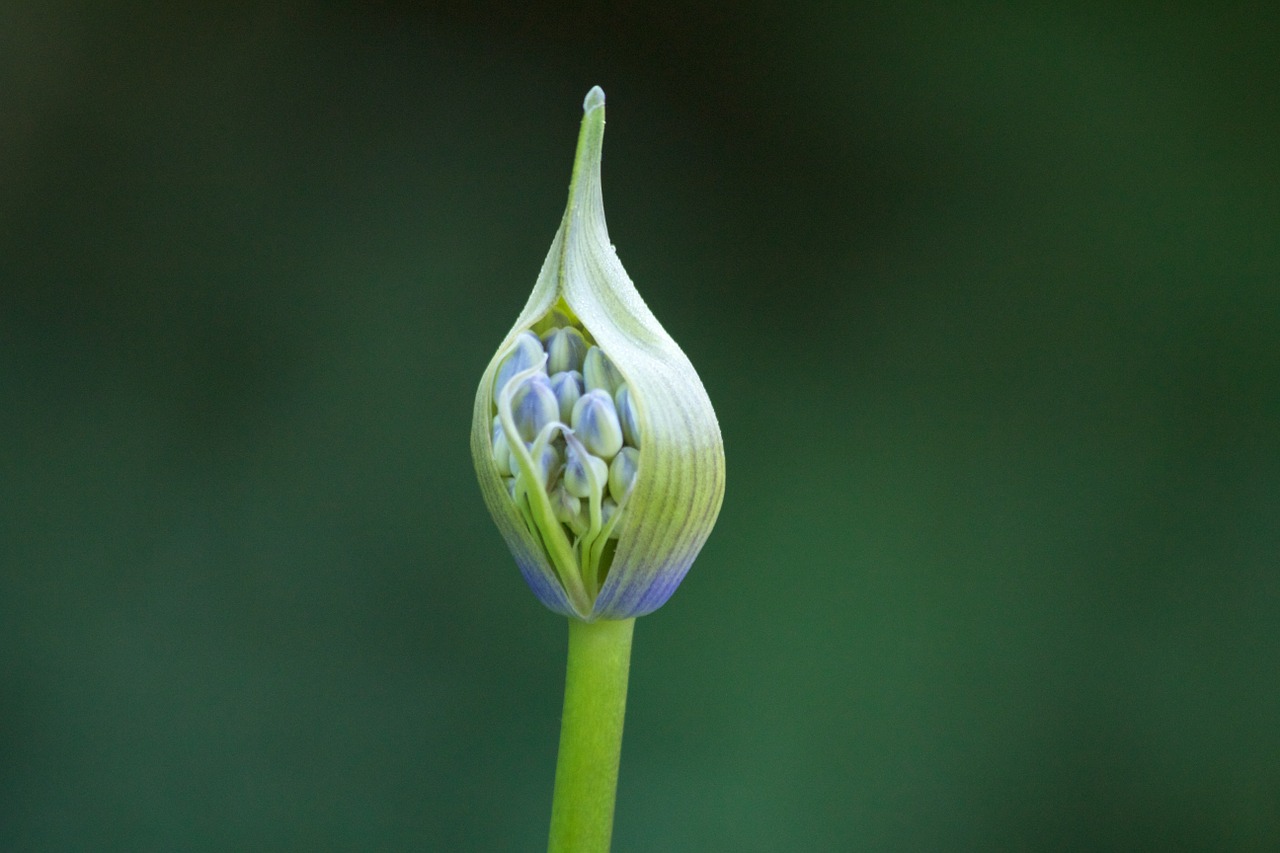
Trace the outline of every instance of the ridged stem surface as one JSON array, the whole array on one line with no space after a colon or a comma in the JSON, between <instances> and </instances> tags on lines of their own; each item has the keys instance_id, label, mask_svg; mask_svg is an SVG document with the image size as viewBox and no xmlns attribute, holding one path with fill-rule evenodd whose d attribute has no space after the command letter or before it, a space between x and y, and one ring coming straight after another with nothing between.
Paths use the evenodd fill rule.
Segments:
<instances>
[{"instance_id":1,"label":"ridged stem surface","mask_svg":"<svg viewBox=\"0 0 1280 853\"><path fill-rule=\"evenodd\" d=\"M548 850L552 853L606 853L610 846L624 719L634 619L587 622L569 618L569 636L563 716L557 764Z\"/></svg>"}]
</instances>

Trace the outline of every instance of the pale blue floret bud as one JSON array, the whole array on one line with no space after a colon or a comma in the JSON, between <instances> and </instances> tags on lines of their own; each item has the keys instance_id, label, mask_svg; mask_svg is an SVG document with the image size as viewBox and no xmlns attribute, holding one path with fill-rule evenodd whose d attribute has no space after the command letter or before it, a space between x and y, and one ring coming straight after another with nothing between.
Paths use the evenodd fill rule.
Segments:
<instances>
[{"instance_id":1,"label":"pale blue floret bud","mask_svg":"<svg viewBox=\"0 0 1280 853\"><path fill-rule=\"evenodd\" d=\"M558 402L547 377L539 373L522 382L514 391L511 402L512 417L521 439L527 443L532 442L545 425L558 420L560 411Z\"/></svg>"},{"instance_id":2,"label":"pale blue floret bud","mask_svg":"<svg viewBox=\"0 0 1280 853\"><path fill-rule=\"evenodd\" d=\"M576 329L568 326L563 326L552 330L544 336L543 341L548 357L547 371L551 374L569 371L581 371L588 345L583 334Z\"/></svg>"},{"instance_id":3,"label":"pale blue floret bud","mask_svg":"<svg viewBox=\"0 0 1280 853\"><path fill-rule=\"evenodd\" d=\"M633 447L623 447L610 464L608 482L610 495L619 505L630 492L634 484L638 467L639 451Z\"/></svg>"},{"instance_id":4,"label":"pale blue floret bud","mask_svg":"<svg viewBox=\"0 0 1280 853\"><path fill-rule=\"evenodd\" d=\"M559 452L553 445L545 444L534 459L540 487L545 490L554 480L562 465L562 461Z\"/></svg>"},{"instance_id":5,"label":"pale blue floret bud","mask_svg":"<svg viewBox=\"0 0 1280 853\"><path fill-rule=\"evenodd\" d=\"M587 392L575 405L572 413L571 424L575 434L592 454L608 459L613 458L623 446L623 434L611 395L602 389Z\"/></svg>"},{"instance_id":6,"label":"pale blue floret bud","mask_svg":"<svg viewBox=\"0 0 1280 853\"><path fill-rule=\"evenodd\" d=\"M615 394L615 406L626 443L637 448L640 444L640 428L634 402L628 385L624 382L617 390Z\"/></svg>"},{"instance_id":7,"label":"pale blue floret bud","mask_svg":"<svg viewBox=\"0 0 1280 853\"><path fill-rule=\"evenodd\" d=\"M526 331L517 336L513 350L502 363L498 370L494 384L494 402L498 403L498 397L514 375L542 363L545 355L542 345L537 336L530 332Z\"/></svg>"},{"instance_id":8,"label":"pale blue floret bud","mask_svg":"<svg viewBox=\"0 0 1280 853\"><path fill-rule=\"evenodd\" d=\"M601 459L585 451L575 442L569 442L567 446L566 461L563 473L563 483L569 493L580 498L590 498L593 493L601 494L608 481L608 465Z\"/></svg>"},{"instance_id":9,"label":"pale blue floret bud","mask_svg":"<svg viewBox=\"0 0 1280 853\"><path fill-rule=\"evenodd\" d=\"M574 407L583 394L583 378L581 373L576 370L570 370L556 373L550 377L551 387L557 398L560 408L560 420L567 425L571 422Z\"/></svg>"},{"instance_id":10,"label":"pale blue floret bud","mask_svg":"<svg viewBox=\"0 0 1280 853\"><path fill-rule=\"evenodd\" d=\"M595 390L604 390L611 398L616 390L624 381L621 375L612 362L599 347L593 346L587 351L584 361L583 371L586 389L590 391Z\"/></svg>"}]
</instances>

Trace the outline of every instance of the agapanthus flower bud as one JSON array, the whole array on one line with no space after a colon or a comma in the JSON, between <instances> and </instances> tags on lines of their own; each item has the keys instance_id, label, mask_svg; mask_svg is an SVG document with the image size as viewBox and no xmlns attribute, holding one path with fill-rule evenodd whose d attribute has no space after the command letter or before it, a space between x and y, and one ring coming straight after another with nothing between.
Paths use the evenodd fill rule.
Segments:
<instances>
[{"instance_id":1,"label":"agapanthus flower bud","mask_svg":"<svg viewBox=\"0 0 1280 853\"><path fill-rule=\"evenodd\" d=\"M544 336L543 343L548 356L548 373L555 374L567 371L582 371L584 358L589 346L583 334L573 327L565 325L554 328Z\"/></svg>"},{"instance_id":2,"label":"agapanthus flower bud","mask_svg":"<svg viewBox=\"0 0 1280 853\"><path fill-rule=\"evenodd\" d=\"M588 452L579 444L575 446L572 442L567 449L567 456L563 474L563 481L566 488L572 495L585 499L601 499L608 482L609 466L604 460Z\"/></svg>"},{"instance_id":3,"label":"agapanthus flower bud","mask_svg":"<svg viewBox=\"0 0 1280 853\"><path fill-rule=\"evenodd\" d=\"M579 526L585 531L585 522L581 514L581 498L569 492L563 480L552 490L551 501L553 512L557 520L572 527L576 532Z\"/></svg>"},{"instance_id":4,"label":"agapanthus flower bud","mask_svg":"<svg viewBox=\"0 0 1280 853\"><path fill-rule=\"evenodd\" d=\"M583 370L585 386L588 391L600 390L612 396L616 390L624 381L616 367L600 347L591 347L586 353Z\"/></svg>"},{"instance_id":5,"label":"agapanthus flower bud","mask_svg":"<svg viewBox=\"0 0 1280 853\"><path fill-rule=\"evenodd\" d=\"M615 406L623 432L625 441L633 447L638 447L640 443L640 431L634 405L631 398L629 386L624 383L615 391Z\"/></svg>"},{"instance_id":6,"label":"agapanthus flower bud","mask_svg":"<svg viewBox=\"0 0 1280 853\"><path fill-rule=\"evenodd\" d=\"M551 387L557 398L560 408L560 420L566 423L571 422L574 407L583 394L583 379L581 373L576 370L569 370L552 375L550 381Z\"/></svg>"},{"instance_id":7,"label":"agapanthus flower bud","mask_svg":"<svg viewBox=\"0 0 1280 853\"><path fill-rule=\"evenodd\" d=\"M501 424L499 416L495 415L493 423L492 441L493 445L493 457L499 473L504 477L513 475L510 457L510 448L506 438L506 434Z\"/></svg>"},{"instance_id":8,"label":"agapanthus flower bud","mask_svg":"<svg viewBox=\"0 0 1280 853\"><path fill-rule=\"evenodd\" d=\"M486 369L477 394L472 435L473 457L485 500L527 582L541 601L553 610L583 620L630 618L661 607L682 580L712 528L724 494L724 456L719 429L709 399L692 365L645 305L618 260L609 239L602 206L599 169L604 119L604 95L597 87L587 96L567 209L527 305Z\"/></svg>"},{"instance_id":9,"label":"agapanthus flower bud","mask_svg":"<svg viewBox=\"0 0 1280 853\"><path fill-rule=\"evenodd\" d=\"M590 452L607 460L611 460L623 446L623 433L611 396L604 391L599 389L588 392L576 402L571 415L571 425L574 432Z\"/></svg>"},{"instance_id":10,"label":"agapanthus flower bud","mask_svg":"<svg viewBox=\"0 0 1280 853\"><path fill-rule=\"evenodd\" d=\"M497 396L515 374L528 369L536 365L543 364L545 359L545 352L537 336L527 331L517 336L514 346L500 365L494 387L494 403L497 404Z\"/></svg>"},{"instance_id":11,"label":"agapanthus flower bud","mask_svg":"<svg viewBox=\"0 0 1280 853\"><path fill-rule=\"evenodd\" d=\"M622 502L629 494L633 486L638 469L639 452L633 447L623 447L610 464L608 480L610 496L617 502Z\"/></svg>"},{"instance_id":12,"label":"agapanthus flower bud","mask_svg":"<svg viewBox=\"0 0 1280 853\"><path fill-rule=\"evenodd\" d=\"M539 450L538 455L534 457L535 467L540 484L546 489L553 482L555 477L562 467L561 454L555 445L545 443Z\"/></svg>"},{"instance_id":13,"label":"agapanthus flower bud","mask_svg":"<svg viewBox=\"0 0 1280 853\"><path fill-rule=\"evenodd\" d=\"M511 396L512 415L521 439L526 442L532 442L541 430L548 424L558 420L560 413L559 403L547 377L535 374L518 384Z\"/></svg>"}]
</instances>

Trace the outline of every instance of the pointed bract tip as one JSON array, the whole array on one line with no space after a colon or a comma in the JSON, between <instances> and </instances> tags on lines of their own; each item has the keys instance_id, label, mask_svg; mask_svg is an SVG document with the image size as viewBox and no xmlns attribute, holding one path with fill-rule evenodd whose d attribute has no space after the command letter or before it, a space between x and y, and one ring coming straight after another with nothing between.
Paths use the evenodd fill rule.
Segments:
<instances>
[{"instance_id":1,"label":"pointed bract tip","mask_svg":"<svg viewBox=\"0 0 1280 853\"><path fill-rule=\"evenodd\" d=\"M599 85L592 88L587 94L583 103L583 108L584 112L589 112L593 109L604 106L605 102L605 94Z\"/></svg>"}]
</instances>

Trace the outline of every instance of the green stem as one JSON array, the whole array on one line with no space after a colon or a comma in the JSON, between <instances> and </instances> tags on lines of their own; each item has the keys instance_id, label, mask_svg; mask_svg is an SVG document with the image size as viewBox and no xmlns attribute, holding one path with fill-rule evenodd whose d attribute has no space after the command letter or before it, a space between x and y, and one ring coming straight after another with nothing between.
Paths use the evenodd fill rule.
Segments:
<instances>
[{"instance_id":1,"label":"green stem","mask_svg":"<svg viewBox=\"0 0 1280 853\"><path fill-rule=\"evenodd\" d=\"M604 853L609 850L613 818L634 623L634 619L612 621L584 622L570 618L565 693L548 850L552 853Z\"/></svg>"}]
</instances>

